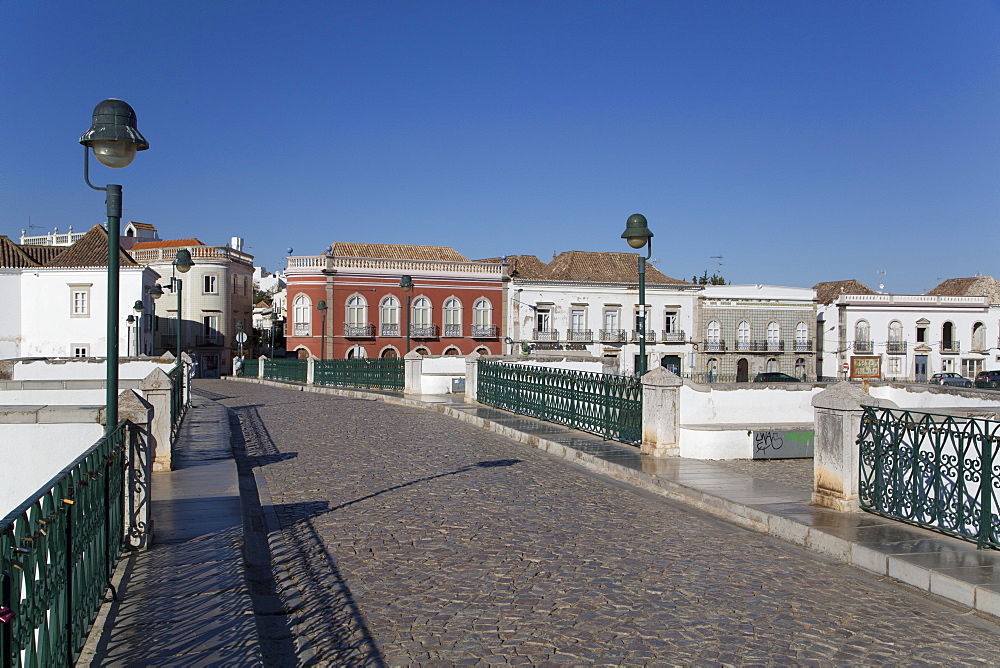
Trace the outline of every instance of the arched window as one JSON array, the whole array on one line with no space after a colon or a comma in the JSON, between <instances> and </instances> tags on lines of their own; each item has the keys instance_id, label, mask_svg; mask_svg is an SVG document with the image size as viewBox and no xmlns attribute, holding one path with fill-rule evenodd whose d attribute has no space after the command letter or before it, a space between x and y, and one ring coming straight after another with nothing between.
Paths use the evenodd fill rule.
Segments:
<instances>
[{"instance_id":1,"label":"arched window","mask_svg":"<svg viewBox=\"0 0 1000 668\"><path fill-rule=\"evenodd\" d=\"M767 327L767 342L768 350L776 350L780 348L780 328L777 322L771 321Z\"/></svg>"},{"instance_id":2,"label":"arched window","mask_svg":"<svg viewBox=\"0 0 1000 668\"><path fill-rule=\"evenodd\" d=\"M766 372L779 372L778 365L778 361L774 358L769 358L766 363Z\"/></svg>"},{"instance_id":3,"label":"arched window","mask_svg":"<svg viewBox=\"0 0 1000 668\"><path fill-rule=\"evenodd\" d=\"M381 352L380 357L384 359L395 359L399 357L399 353L395 348L390 346L386 348Z\"/></svg>"},{"instance_id":4,"label":"arched window","mask_svg":"<svg viewBox=\"0 0 1000 668\"><path fill-rule=\"evenodd\" d=\"M942 325L941 348L944 350L950 351L955 349L954 330L953 322L947 321Z\"/></svg>"},{"instance_id":5,"label":"arched window","mask_svg":"<svg viewBox=\"0 0 1000 668\"><path fill-rule=\"evenodd\" d=\"M411 323L413 328L429 328L431 325L431 301L427 298L422 296L414 299L412 303Z\"/></svg>"},{"instance_id":6,"label":"arched window","mask_svg":"<svg viewBox=\"0 0 1000 668\"><path fill-rule=\"evenodd\" d=\"M399 324L400 310L400 302L395 296L390 295L383 298L380 303L380 336L400 336Z\"/></svg>"},{"instance_id":7,"label":"arched window","mask_svg":"<svg viewBox=\"0 0 1000 668\"><path fill-rule=\"evenodd\" d=\"M808 350L808 330L807 326L803 321L796 324L795 335L795 342L796 350L802 351L804 350Z\"/></svg>"},{"instance_id":8,"label":"arched window","mask_svg":"<svg viewBox=\"0 0 1000 668\"><path fill-rule=\"evenodd\" d=\"M750 324L746 321L739 322L737 333L737 350L750 350Z\"/></svg>"},{"instance_id":9,"label":"arched window","mask_svg":"<svg viewBox=\"0 0 1000 668\"><path fill-rule=\"evenodd\" d=\"M453 346L447 348L444 352L444 356L457 356L461 355L461 351L457 348Z\"/></svg>"},{"instance_id":10,"label":"arched window","mask_svg":"<svg viewBox=\"0 0 1000 668\"><path fill-rule=\"evenodd\" d=\"M721 343L720 336L720 323L714 320L708 323L706 335L706 343L717 347Z\"/></svg>"},{"instance_id":11,"label":"arched window","mask_svg":"<svg viewBox=\"0 0 1000 668\"><path fill-rule=\"evenodd\" d=\"M462 336L462 305L458 298L454 297L450 297L445 300L443 307L444 323L444 336L449 337L458 337Z\"/></svg>"},{"instance_id":12,"label":"arched window","mask_svg":"<svg viewBox=\"0 0 1000 668\"><path fill-rule=\"evenodd\" d=\"M360 295L356 294L348 298L346 306L346 324L349 329L354 330L366 327L368 323L367 310L368 305L364 297Z\"/></svg>"},{"instance_id":13,"label":"arched window","mask_svg":"<svg viewBox=\"0 0 1000 668\"><path fill-rule=\"evenodd\" d=\"M309 336L311 327L311 301L305 293L300 293L295 298L293 304L293 336Z\"/></svg>"},{"instance_id":14,"label":"arched window","mask_svg":"<svg viewBox=\"0 0 1000 668\"><path fill-rule=\"evenodd\" d=\"M864 320L860 320L856 323L855 330L855 341L870 341L870 330L868 322Z\"/></svg>"},{"instance_id":15,"label":"arched window","mask_svg":"<svg viewBox=\"0 0 1000 668\"><path fill-rule=\"evenodd\" d=\"M708 382L715 382L718 376L718 359L714 358L709 358L706 365L706 369L708 376Z\"/></svg>"},{"instance_id":16,"label":"arched window","mask_svg":"<svg viewBox=\"0 0 1000 668\"><path fill-rule=\"evenodd\" d=\"M485 298L480 298L475 301L474 306L473 336L496 336L492 324L492 307L490 301Z\"/></svg>"},{"instance_id":17,"label":"arched window","mask_svg":"<svg viewBox=\"0 0 1000 668\"><path fill-rule=\"evenodd\" d=\"M346 359L357 359L366 358L367 356L366 352L364 348L360 346L353 346L347 351L346 355Z\"/></svg>"},{"instance_id":18,"label":"arched window","mask_svg":"<svg viewBox=\"0 0 1000 668\"><path fill-rule=\"evenodd\" d=\"M895 320L889 323L888 332L887 352L891 354L901 354L906 352L903 340L903 331L902 324Z\"/></svg>"},{"instance_id":19,"label":"arched window","mask_svg":"<svg viewBox=\"0 0 1000 668\"><path fill-rule=\"evenodd\" d=\"M971 346L973 351L982 351L986 349L985 340L985 332L986 334L985 325L981 322L977 322L973 325L972 332Z\"/></svg>"},{"instance_id":20,"label":"arched window","mask_svg":"<svg viewBox=\"0 0 1000 668\"><path fill-rule=\"evenodd\" d=\"M795 364L795 376L801 380L805 380L806 376L806 363L804 358L797 358Z\"/></svg>"}]
</instances>

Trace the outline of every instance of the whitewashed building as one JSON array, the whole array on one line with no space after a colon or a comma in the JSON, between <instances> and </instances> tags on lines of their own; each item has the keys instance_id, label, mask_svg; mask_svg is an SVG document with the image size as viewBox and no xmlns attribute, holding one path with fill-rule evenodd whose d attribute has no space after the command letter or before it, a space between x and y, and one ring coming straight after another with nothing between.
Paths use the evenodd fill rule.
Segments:
<instances>
[{"instance_id":1,"label":"whitewashed building","mask_svg":"<svg viewBox=\"0 0 1000 668\"><path fill-rule=\"evenodd\" d=\"M0 235L0 303L5 308L0 323L0 359L24 357L103 357L107 352L107 232L102 226L95 226L68 245L36 244L19 245ZM151 300L145 295L160 276L155 270L137 263L127 252L121 250L119 280L119 350L122 357L144 353L147 345L142 338L143 324L149 317ZM137 314L133 309L136 300L144 303L143 313ZM139 319L134 325L127 322L128 316Z\"/></svg>"},{"instance_id":2,"label":"whitewashed building","mask_svg":"<svg viewBox=\"0 0 1000 668\"><path fill-rule=\"evenodd\" d=\"M873 360L882 378L923 382L935 373L956 372L972 380L978 371L1000 367L1000 357L997 353L1000 334L1000 283L988 276L948 279L925 295L878 294L856 281L822 283L816 286L821 301L818 317L819 330L823 332L821 362L824 376L849 376L860 360Z\"/></svg>"}]
</instances>

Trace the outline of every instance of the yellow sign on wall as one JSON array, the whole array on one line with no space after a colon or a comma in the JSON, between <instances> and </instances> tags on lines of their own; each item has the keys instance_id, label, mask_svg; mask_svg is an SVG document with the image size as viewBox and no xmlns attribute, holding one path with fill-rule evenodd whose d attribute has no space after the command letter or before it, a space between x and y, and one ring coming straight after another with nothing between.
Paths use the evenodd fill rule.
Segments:
<instances>
[{"instance_id":1,"label":"yellow sign on wall","mask_svg":"<svg viewBox=\"0 0 1000 668\"><path fill-rule=\"evenodd\" d=\"M877 379L881 378L881 356L852 356L850 359L850 377L853 379Z\"/></svg>"}]
</instances>

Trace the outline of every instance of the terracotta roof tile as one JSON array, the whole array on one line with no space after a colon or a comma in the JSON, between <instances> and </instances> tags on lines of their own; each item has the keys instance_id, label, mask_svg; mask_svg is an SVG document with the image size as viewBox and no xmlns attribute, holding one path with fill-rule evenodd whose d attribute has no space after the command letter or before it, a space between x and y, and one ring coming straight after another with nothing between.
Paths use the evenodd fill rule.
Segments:
<instances>
[{"instance_id":1,"label":"terracotta roof tile","mask_svg":"<svg viewBox=\"0 0 1000 668\"><path fill-rule=\"evenodd\" d=\"M23 245L19 247L35 261L41 264L45 264L53 260L69 248L66 246L52 246L30 245Z\"/></svg>"},{"instance_id":2,"label":"terracotta roof tile","mask_svg":"<svg viewBox=\"0 0 1000 668\"><path fill-rule=\"evenodd\" d=\"M39 262L35 260L18 245L6 236L0 235L0 267L7 268L26 268L39 266Z\"/></svg>"},{"instance_id":3,"label":"terracotta roof tile","mask_svg":"<svg viewBox=\"0 0 1000 668\"><path fill-rule=\"evenodd\" d=\"M151 224L134 221L130 221L129 225L130 224L137 229L151 230L156 231L156 227Z\"/></svg>"},{"instance_id":4,"label":"terracotta roof tile","mask_svg":"<svg viewBox=\"0 0 1000 668\"><path fill-rule=\"evenodd\" d=\"M506 257L508 274L512 277L524 279L544 279L548 277L548 266L534 255L511 255ZM502 262L504 258L479 260L483 262Z\"/></svg>"},{"instance_id":5,"label":"terracotta roof tile","mask_svg":"<svg viewBox=\"0 0 1000 668\"><path fill-rule=\"evenodd\" d=\"M332 245L334 257L343 257L403 260L419 260L461 262L468 262L469 260L450 247L395 244L375 244L336 242Z\"/></svg>"},{"instance_id":6,"label":"terracotta roof tile","mask_svg":"<svg viewBox=\"0 0 1000 668\"><path fill-rule=\"evenodd\" d=\"M193 246L204 246L205 244L198 240L192 239L166 240L148 241L137 242L130 250L140 250L166 248L179 248Z\"/></svg>"},{"instance_id":7,"label":"terracotta roof tile","mask_svg":"<svg viewBox=\"0 0 1000 668\"><path fill-rule=\"evenodd\" d=\"M843 294L849 294L864 295L877 294L876 292L856 279L850 279L846 280L817 283L813 288L817 293L817 298L820 303L827 305L831 304L835 301Z\"/></svg>"},{"instance_id":8,"label":"terracotta roof tile","mask_svg":"<svg viewBox=\"0 0 1000 668\"><path fill-rule=\"evenodd\" d=\"M107 257L108 253L107 249L108 239L107 231L101 225L96 225L74 244L49 262L45 263L45 267L95 267L108 265ZM119 256L120 266L139 266L125 251L120 251Z\"/></svg>"},{"instance_id":9,"label":"terracotta roof tile","mask_svg":"<svg viewBox=\"0 0 1000 668\"><path fill-rule=\"evenodd\" d=\"M985 296L989 298L991 304L1000 304L1000 282L991 276L977 276L979 277L957 278L947 279L926 294L928 295L951 296Z\"/></svg>"},{"instance_id":10,"label":"terracotta roof tile","mask_svg":"<svg viewBox=\"0 0 1000 668\"><path fill-rule=\"evenodd\" d=\"M562 281L638 283L638 254L632 253L609 252L567 251L560 254L549 263L546 279ZM646 264L646 284L690 284L686 281L672 278L663 274L653 266Z\"/></svg>"}]
</instances>

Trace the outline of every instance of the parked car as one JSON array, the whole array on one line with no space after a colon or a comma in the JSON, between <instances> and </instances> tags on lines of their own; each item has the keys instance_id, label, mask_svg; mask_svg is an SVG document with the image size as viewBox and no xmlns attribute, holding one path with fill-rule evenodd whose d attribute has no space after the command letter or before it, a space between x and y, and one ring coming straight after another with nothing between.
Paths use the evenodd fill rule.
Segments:
<instances>
[{"instance_id":1,"label":"parked car","mask_svg":"<svg viewBox=\"0 0 1000 668\"><path fill-rule=\"evenodd\" d=\"M931 375L930 382L934 384L967 387L972 387L973 383L970 379L966 378L955 372L944 372Z\"/></svg>"},{"instance_id":2,"label":"parked car","mask_svg":"<svg viewBox=\"0 0 1000 668\"><path fill-rule=\"evenodd\" d=\"M981 371L976 374L974 384L976 388L986 388L993 389L1000 388L1000 370L991 370L989 371Z\"/></svg>"},{"instance_id":3,"label":"parked car","mask_svg":"<svg viewBox=\"0 0 1000 668\"><path fill-rule=\"evenodd\" d=\"M801 382L799 379L787 374L778 372L761 372L756 375L753 382Z\"/></svg>"}]
</instances>

